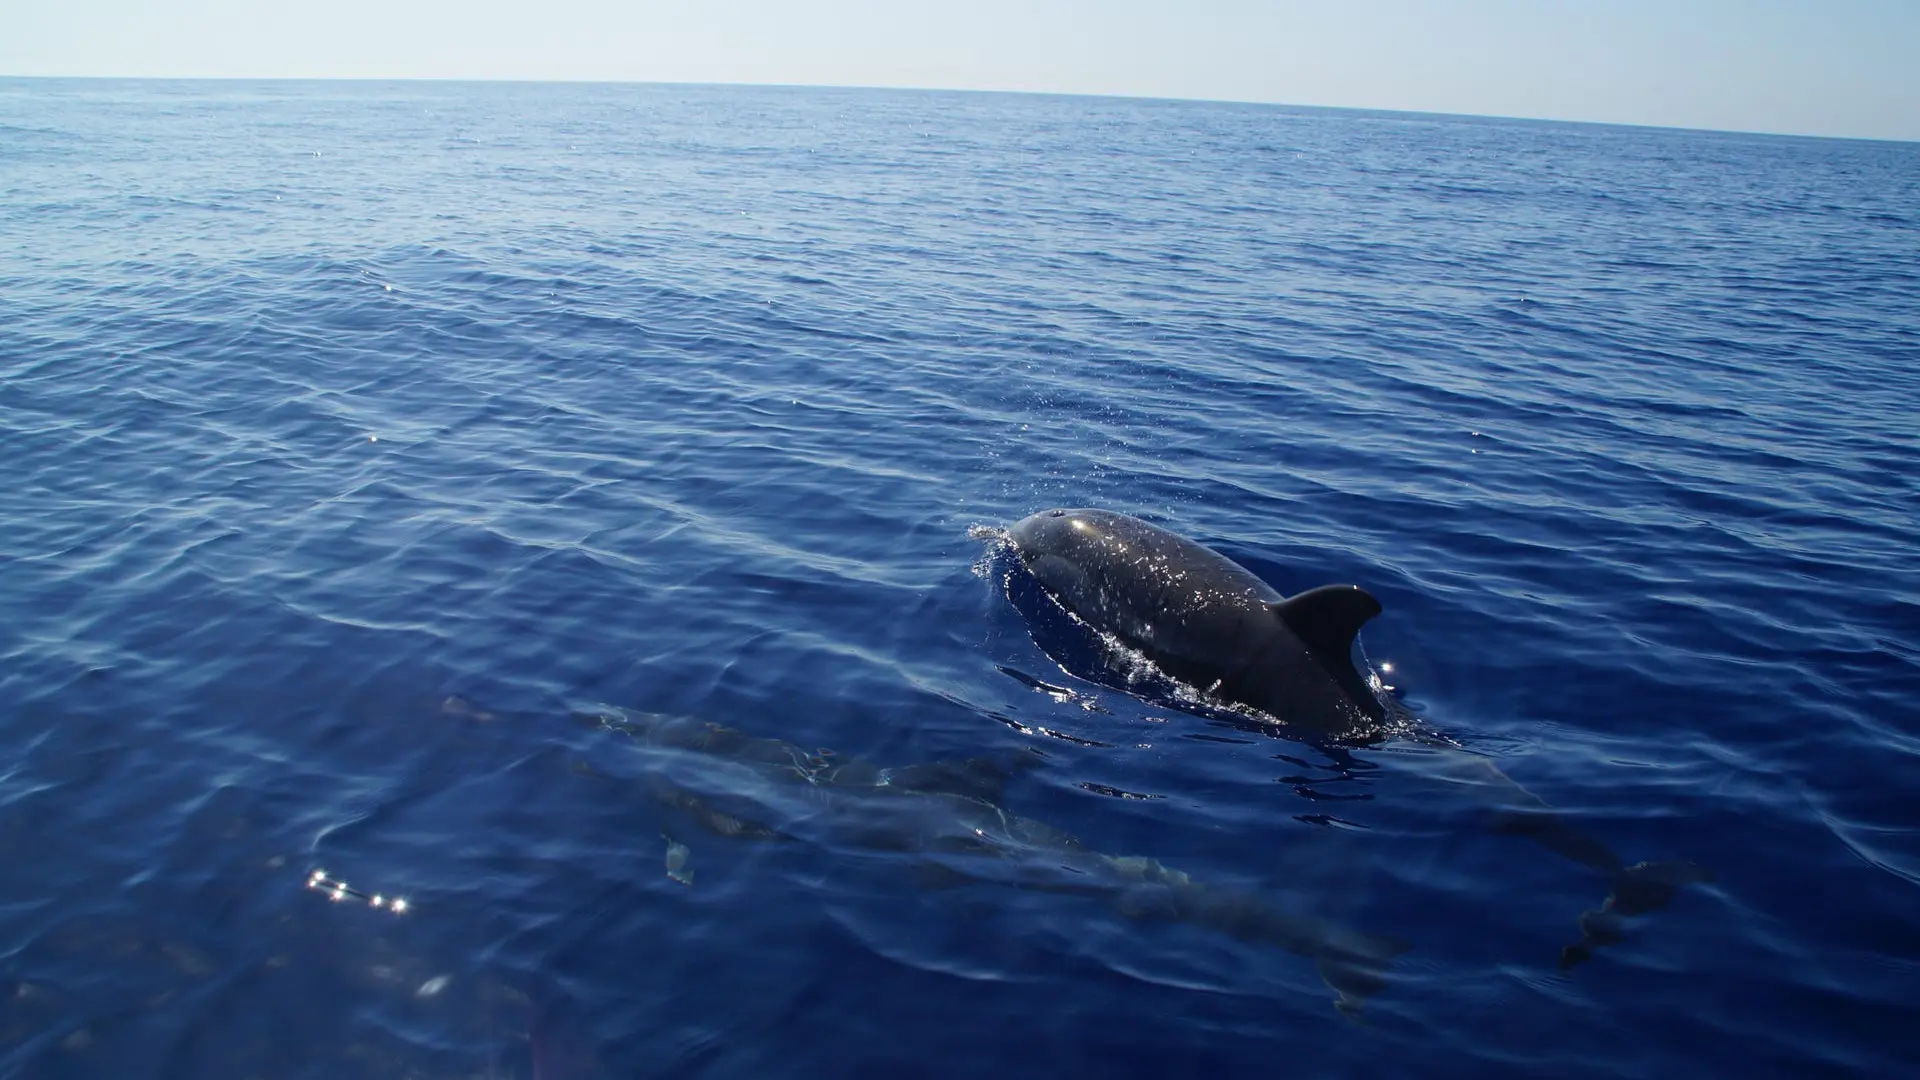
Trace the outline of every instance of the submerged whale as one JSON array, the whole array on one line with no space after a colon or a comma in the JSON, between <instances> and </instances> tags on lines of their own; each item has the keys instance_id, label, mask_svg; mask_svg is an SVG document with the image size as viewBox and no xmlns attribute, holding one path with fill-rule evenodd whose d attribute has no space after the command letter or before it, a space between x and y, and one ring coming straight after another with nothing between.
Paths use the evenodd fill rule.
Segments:
<instances>
[{"instance_id":1,"label":"submerged whale","mask_svg":"<svg viewBox=\"0 0 1920 1080\"><path fill-rule=\"evenodd\" d=\"M812 843L831 850L855 850L897 857L929 884L1005 886L1027 891L1095 898L1129 920L1186 924L1250 944L1274 947L1312 960L1341 1012L1354 1017L1366 997L1384 988L1390 961L1411 946L1396 938L1360 931L1315 915L1293 911L1250 889L1206 884L1151 857L1103 855L1062 829L1006 810L1002 791L1007 780L1041 762L1035 754L885 767L683 716L600 707L579 714L579 720L629 737L644 748L644 784L669 814L667 872L676 882L691 883L690 849L681 837L686 826L733 841Z\"/></svg>"},{"instance_id":2,"label":"submerged whale","mask_svg":"<svg viewBox=\"0 0 1920 1080\"><path fill-rule=\"evenodd\" d=\"M1304 734L1348 738L1377 735L1385 721L1386 709L1352 661L1353 644L1362 625L1382 610L1378 600L1357 585L1327 585L1285 598L1247 569L1209 548L1132 516L1098 509L1052 509L1031 515L1008 528L1005 538L1022 565L1055 601L1093 629L1113 635L1151 660L1161 671L1218 701L1258 711Z\"/></svg>"}]
</instances>

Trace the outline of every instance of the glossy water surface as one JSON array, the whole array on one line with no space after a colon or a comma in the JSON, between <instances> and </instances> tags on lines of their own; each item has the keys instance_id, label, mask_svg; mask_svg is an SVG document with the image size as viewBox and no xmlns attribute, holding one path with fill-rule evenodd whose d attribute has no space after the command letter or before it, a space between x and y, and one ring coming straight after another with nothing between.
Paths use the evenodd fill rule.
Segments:
<instances>
[{"instance_id":1,"label":"glossy water surface","mask_svg":"<svg viewBox=\"0 0 1920 1080\"><path fill-rule=\"evenodd\" d=\"M926 93L618 86L68 82L0 80L0 1074L33 1077L1453 1076L1902 1075L1920 1065L1919 760L1920 146L1195 103ZM967 534L1054 505L1115 507L1209 543L1285 591L1360 582L1385 603L1363 644L1417 722L1376 747L1323 748L1077 678L1054 661L1003 555ZM1690 860L1713 871L1566 971L1560 953L1610 890L1606 877L1488 824L1527 796L1628 860ZM1176 904L1191 893L1284 926L1408 946L1344 1013L1312 958ZM992 779L962 792L879 785L862 761ZM696 747L647 742L652 714L731 729ZM318 869L383 903L307 887Z\"/></svg>"}]
</instances>

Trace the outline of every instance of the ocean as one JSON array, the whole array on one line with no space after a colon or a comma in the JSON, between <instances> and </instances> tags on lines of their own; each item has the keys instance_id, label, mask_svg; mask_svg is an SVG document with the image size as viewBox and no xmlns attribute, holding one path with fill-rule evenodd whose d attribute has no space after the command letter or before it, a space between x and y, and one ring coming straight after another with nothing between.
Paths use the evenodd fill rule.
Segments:
<instances>
[{"instance_id":1,"label":"ocean","mask_svg":"<svg viewBox=\"0 0 1920 1080\"><path fill-rule=\"evenodd\" d=\"M23 1077L1379 1077L1903 1076L1920 1069L1920 422L1920 145L1216 103L964 93L691 86L0 80L0 1075ZM1119 509L1214 547L1284 592L1359 583L1382 601L1361 645L1403 719L1386 739L1335 745L1086 668L991 532L1052 506ZM1622 885L1639 862L1689 869L1650 898Z\"/></svg>"}]
</instances>

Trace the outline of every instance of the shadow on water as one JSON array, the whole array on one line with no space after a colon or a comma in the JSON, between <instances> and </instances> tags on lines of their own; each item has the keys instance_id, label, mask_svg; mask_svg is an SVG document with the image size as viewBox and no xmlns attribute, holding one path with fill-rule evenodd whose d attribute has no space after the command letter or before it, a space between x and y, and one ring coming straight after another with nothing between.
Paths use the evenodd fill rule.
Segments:
<instances>
[{"instance_id":1,"label":"shadow on water","mask_svg":"<svg viewBox=\"0 0 1920 1080\"><path fill-rule=\"evenodd\" d=\"M1610 890L1600 904L1578 916L1579 938L1562 948L1558 966L1565 971L1591 958L1597 949L1625 939L1625 917L1646 915L1667 907L1684 885L1714 881L1711 869L1683 859L1628 863L1608 846L1503 773L1493 762L1439 733L1424 729L1412 711L1374 674L1368 679L1388 718L1378 729L1356 737L1335 737L1293 729L1244 707L1216 700L1160 671L1149 659L1070 613L1015 559L1006 557L1005 541L977 533L977 537L995 540L985 567L1029 626L1034 643L1066 673L1090 683L1129 694L1153 706L1182 710L1231 735L1191 735L1194 739L1245 743L1238 735L1298 742L1326 756L1325 763L1278 755L1314 775L1297 774L1279 778L1304 799L1325 805L1372 800L1371 793L1338 791L1378 772L1380 767L1357 752L1393 741L1398 759L1453 787L1467 789L1486 810L1484 824L1488 833L1524 839L1603 877ZM1026 686L1062 701L1077 701L1090 710L1105 711L1089 695L1001 664L998 670ZM1365 828L1329 810L1295 816L1304 823ZM1371 672L1362 655L1357 657L1359 669Z\"/></svg>"}]
</instances>

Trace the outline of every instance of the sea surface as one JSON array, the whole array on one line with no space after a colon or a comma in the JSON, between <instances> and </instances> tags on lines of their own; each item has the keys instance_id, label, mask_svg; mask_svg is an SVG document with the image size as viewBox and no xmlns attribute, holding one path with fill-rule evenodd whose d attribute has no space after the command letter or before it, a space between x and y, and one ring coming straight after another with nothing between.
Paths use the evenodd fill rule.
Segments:
<instances>
[{"instance_id":1,"label":"sea surface","mask_svg":"<svg viewBox=\"0 0 1920 1080\"><path fill-rule=\"evenodd\" d=\"M1424 1077L1915 1076L1920 1055L1920 145L1191 102L981 94L679 86L0 80L0 1075L11 1077ZM1335 746L1085 669L1033 606L991 530L1052 505L1122 509L1217 548L1288 593L1331 582L1360 583L1385 605L1361 643L1405 721L1376 743ZM1699 872L1638 906L1594 850ZM1521 809L1586 845L1537 843L1508 826Z\"/></svg>"}]
</instances>

